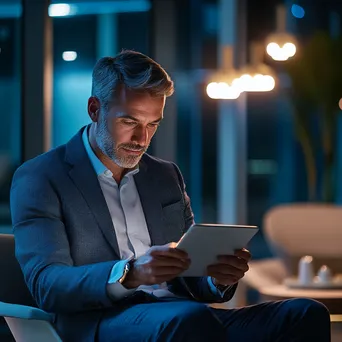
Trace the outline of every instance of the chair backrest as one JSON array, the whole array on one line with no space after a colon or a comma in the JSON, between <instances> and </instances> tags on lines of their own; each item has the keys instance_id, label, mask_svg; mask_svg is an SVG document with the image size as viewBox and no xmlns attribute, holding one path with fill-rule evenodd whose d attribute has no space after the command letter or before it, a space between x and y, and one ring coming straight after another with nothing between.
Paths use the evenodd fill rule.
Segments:
<instances>
[{"instance_id":1,"label":"chair backrest","mask_svg":"<svg viewBox=\"0 0 342 342\"><path fill-rule=\"evenodd\" d=\"M20 266L15 257L15 245L14 236L9 234L0 234L0 301L9 303L18 304L37 307L37 306L26 285L24 279Z\"/></svg>"},{"instance_id":2,"label":"chair backrest","mask_svg":"<svg viewBox=\"0 0 342 342\"><path fill-rule=\"evenodd\" d=\"M286 264L288 272L292 274L296 273L299 259L305 255L312 255L314 258L314 265L316 270L323 264L327 264L335 272L342 273L342 207L333 205L307 203L309 204L294 204L277 206L267 212L264 218L264 231L271 248L276 255L282 257Z\"/></svg>"}]
</instances>

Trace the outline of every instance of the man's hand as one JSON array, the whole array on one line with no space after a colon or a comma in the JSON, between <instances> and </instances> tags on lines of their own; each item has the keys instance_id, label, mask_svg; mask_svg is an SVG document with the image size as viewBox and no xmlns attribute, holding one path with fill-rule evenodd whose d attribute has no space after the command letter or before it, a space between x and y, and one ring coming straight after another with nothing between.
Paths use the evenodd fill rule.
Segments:
<instances>
[{"instance_id":1,"label":"man's hand","mask_svg":"<svg viewBox=\"0 0 342 342\"><path fill-rule=\"evenodd\" d=\"M218 256L218 264L210 265L207 269L208 275L212 277L215 285L232 285L238 282L242 278L249 268L248 263L251 258L251 255L249 251L245 249L241 249L236 251L234 255L228 255Z\"/></svg>"},{"instance_id":2,"label":"man's hand","mask_svg":"<svg viewBox=\"0 0 342 342\"><path fill-rule=\"evenodd\" d=\"M135 288L141 285L150 285L159 284L171 280L184 271L190 266L190 261L186 252L175 248L176 243L172 243L162 246L153 246L143 255L134 261L130 270L123 284L127 288Z\"/></svg>"}]
</instances>

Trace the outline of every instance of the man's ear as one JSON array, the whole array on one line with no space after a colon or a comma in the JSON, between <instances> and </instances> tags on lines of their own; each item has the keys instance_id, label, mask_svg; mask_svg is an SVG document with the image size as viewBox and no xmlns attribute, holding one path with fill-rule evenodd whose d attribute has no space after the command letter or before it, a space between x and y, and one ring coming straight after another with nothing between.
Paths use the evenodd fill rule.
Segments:
<instances>
[{"instance_id":1,"label":"man's ear","mask_svg":"<svg viewBox=\"0 0 342 342\"><path fill-rule=\"evenodd\" d=\"M88 99L88 114L92 122L98 122L100 107L100 103L99 99L93 96Z\"/></svg>"}]
</instances>

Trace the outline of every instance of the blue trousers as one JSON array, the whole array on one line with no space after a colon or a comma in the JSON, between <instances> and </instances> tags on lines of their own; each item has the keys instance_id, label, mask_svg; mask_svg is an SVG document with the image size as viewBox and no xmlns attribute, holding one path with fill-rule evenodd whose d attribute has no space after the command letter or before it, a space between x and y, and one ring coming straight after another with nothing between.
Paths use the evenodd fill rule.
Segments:
<instances>
[{"instance_id":1,"label":"blue trousers","mask_svg":"<svg viewBox=\"0 0 342 342\"><path fill-rule=\"evenodd\" d=\"M154 341L163 342L205 342L209 341L248 342L330 342L330 320L329 313L325 306L316 301L308 299L293 299L281 301L267 302L260 304L236 309L224 310L211 308L204 304L180 299L174 300L153 300L141 303L127 304L119 308L106 312L99 326L98 333L98 342L150 342Z\"/></svg>"}]
</instances>

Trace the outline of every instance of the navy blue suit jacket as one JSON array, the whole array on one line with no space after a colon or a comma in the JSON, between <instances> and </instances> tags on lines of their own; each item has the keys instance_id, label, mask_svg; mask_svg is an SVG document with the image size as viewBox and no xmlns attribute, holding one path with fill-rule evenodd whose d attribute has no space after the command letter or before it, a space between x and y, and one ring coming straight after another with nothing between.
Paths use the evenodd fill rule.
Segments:
<instances>
[{"instance_id":1,"label":"navy blue suit jacket","mask_svg":"<svg viewBox=\"0 0 342 342\"><path fill-rule=\"evenodd\" d=\"M111 218L95 172L87 156L81 137L84 127L68 143L24 163L16 172L13 179L11 191L11 209L16 247L16 255L24 275L28 287L39 308L55 314L55 326L64 341L94 341L98 324L104 311L118 305L107 296L106 286L112 267L119 259L119 250ZM157 159L145 154L141 160L139 173L134 176L143 207L152 244L159 245L178 240L193 222L193 215L180 171L175 164ZM194 300L206 302L221 302L229 300L234 293L235 288L225 294L224 298L214 295L210 290L206 278L184 278L184 282L177 279L169 284L174 292L185 295Z\"/></svg>"}]
</instances>

